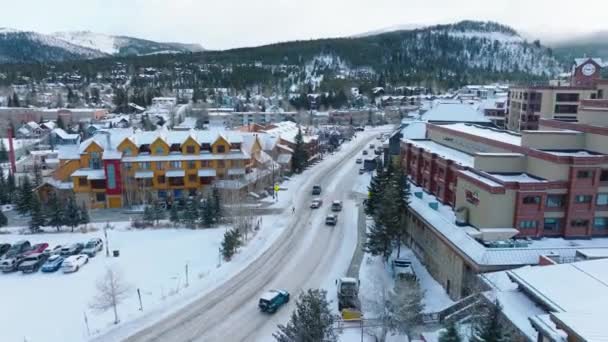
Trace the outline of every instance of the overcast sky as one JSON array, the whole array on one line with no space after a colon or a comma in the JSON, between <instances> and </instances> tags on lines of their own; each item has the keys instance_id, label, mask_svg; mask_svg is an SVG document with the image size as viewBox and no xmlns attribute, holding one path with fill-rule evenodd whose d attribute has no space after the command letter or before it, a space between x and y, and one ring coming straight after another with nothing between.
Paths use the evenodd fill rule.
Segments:
<instances>
[{"instance_id":1,"label":"overcast sky","mask_svg":"<svg viewBox=\"0 0 608 342\"><path fill-rule=\"evenodd\" d=\"M346 36L397 25L446 23L465 19L490 20L509 25L521 31L545 37L549 35L574 34L604 30L608 32L608 0L589 0L580 2L569 0L83 0L0 0L0 8L3 13L0 26L49 33L59 31L87 30L104 33L126 35L160 41L173 41L199 43L209 49L221 49L257 45L288 40Z\"/></svg>"}]
</instances>

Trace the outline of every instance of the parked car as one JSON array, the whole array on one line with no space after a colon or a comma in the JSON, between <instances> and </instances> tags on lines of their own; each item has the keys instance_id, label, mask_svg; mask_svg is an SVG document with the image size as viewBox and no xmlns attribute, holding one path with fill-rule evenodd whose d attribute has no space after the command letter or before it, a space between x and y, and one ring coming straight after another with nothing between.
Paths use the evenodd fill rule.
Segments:
<instances>
[{"instance_id":1,"label":"parked car","mask_svg":"<svg viewBox=\"0 0 608 342\"><path fill-rule=\"evenodd\" d=\"M326 225L336 226L338 219L338 215L336 214L328 214L325 221Z\"/></svg>"},{"instance_id":2,"label":"parked car","mask_svg":"<svg viewBox=\"0 0 608 342\"><path fill-rule=\"evenodd\" d=\"M314 185L312 189L312 195L320 195L322 191L322 189L320 185Z\"/></svg>"},{"instance_id":3,"label":"parked car","mask_svg":"<svg viewBox=\"0 0 608 342\"><path fill-rule=\"evenodd\" d=\"M398 258L393 260L392 265L393 271L395 278L400 279L407 278L411 278L415 279L416 277L413 269L411 260L406 258Z\"/></svg>"},{"instance_id":4,"label":"parked car","mask_svg":"<svg viewBox=\"0 0 608 342\"><path fill-rule=\"evenodd\" d=\"M53 247L45 249L43 253L51 255L58 255L61 253L61 249L64 247L61 245L57 245Z\"/></svg>"},{"instance_id":5,"label":"parked car","mask_svg":"<svg viewBox=\"0 0 608 342\"><path fill-rule=\"evenodd\" d=\"M56 255L51 255L42 266L41 271L46 273L55 272L59 270L64 260L63 256L58 255L54 254Z\"/></svg>"},{"instance_id":6,"label":"parked car","mask_svg":"<svg viewBox=\"0 0 608 342\"><path fill-rule=\"evenodd\" d=\"M33 273L38 271L39 269L45 262L48 258L48 255L43 253L33 253L24 258L17 268L24 273Z\"/></svg>"},{"instance_id":7,"label":"parked car","mask_svg":"<svg viewBox=\"0 0 608 342\"><path fill-rule=\"evenodd\" d=\"M318 198L314 198L311 203L310 208L315 209L317 209L321 207L323 203L322 199Z\"/></svg>"},{"instance_id":8,"label":"parked car","mask_svg":"<svg viewBox=\"0 0 608 342\"><path fill-rule=\"evenodd\" d=\"M48 247L49 246L48 243L40 243L32 246L28 251L23 254L27 256L34 254L43 253Z\"/></svg>"},{"instance_id":9,"label":"parked car","mask_svg":"<svg viewBox=\"0 0 608 342\"><path fill-rule=\"evenodd\" d=\"M61 266L61 270L65 273L69 273L76 272L83 266L88 262L88 256L83 254L78 254L80 255L73 255L66 258L63 262Z\"/></svg>"},{"instance_id":10,"label":"parked car","mask_svg":"<svg viewBox=\"0 0 608 342\"><path fill-rule=\"evenodd\" d=\"M24 241L19 241L13 244L9 249L4 256L4 258L13 258L21 255L29 250L30 250L30 242L26 240L22 240Z\"/></svg>"},{"instance_id":11,"label":"parked car","mask_svg":"<svg viewBox=\"0 0 608 342\"><path fill-rule=\"evenodd\" d=\"M3 273L7 273L11 272L16 271L20 263L23 259L22 255L18 255L16 256L7 258L3 258L0 262L0 269Z\"/></svg>"},{"instance_id":12,"label":"parked car","mask_svg":"<svg viewBox=\"0 0 608 342\"><path fill-rule=\"evenodd\" d=\"M10 249L11 245L7 243L3 244L0 244L0 257L4 255Z\"/></svg>"},{"instance_id":13,"label":"parked car","mask_svg":"<svg viewBox=\"0 0 608 342\"><path fill-rule=\"evenodd\" d=\"M63 256L70 256L79 254L84 248L84 244L80 243L77 243L70 245L62 248L60 254Z\"/></svg>"},{"instance_id":14,"label":"parked car","mask_svg":"<svg viewBox=\"0 0 608 342\"><path fill-rule=\"evenodd\" d=\"M265 293L260 297L258 305L259 309L263 312L271 313L275 313L281 306L289 302L290 298L290 294L284 290L270 290Z\"/></svg>"},{"instance_id":15,"label":"parked car","mask_svg":"<svg viewBox=\"0 0 608 342\"><path fill-rule=\"evenodd\" d=\"M331 210L335 212L338 212L342 210L343 205L342 201L337 200L332 202Z\"/></svg>"},{"instance_id":16,"label":"parked car","mask_svg":"<svg viewBox=\"0 0 608 342\"><path fill-rule=\"evenodd\" d=\"M363 150L362 153L364 155L368 155L368 151L367 150Z\"/></svg>"},{"instance_id":17,"label":"parked car","mask_svg":"<svg viewBox=\"0 0 608 342\"><path fill-rule=\"evenodd\" d=\"M365 168L360 168L359 171L360 176L361 175L365 173L366 172Z\"/></svg>"},{"instance_id":18,"label":"parked car","mask_svg":"<svg viewBox=\"0 0 608 342\"><path fill-rule=\"evenodd\" d=\"M356 160L356 164L362 164L362 162L363 162L361 158L357 158Z\"/></svg>"},{"instance_id":19,"label":"parked car","mask_svg":"<svg viewBox=\"0 0 608 342\"><path fill-rule=\"evenodd\" d=\"M85 246L81 253L85 254L89 257L95 257L97 252L101 251L103 247L103 243L101 239L99 238L92 238L94 239L89 240Z\"/></svg>"},{"instance_id":20,"label":"parked car","mask_svg":"<svg viewBox=\"0 0 608 342\"><path fill-rule=\"evenodd\" d=\"M370 149L374 149L375 147L375 145L374 144L370 144L369 147Z\"/></svg>"}]
</instances>

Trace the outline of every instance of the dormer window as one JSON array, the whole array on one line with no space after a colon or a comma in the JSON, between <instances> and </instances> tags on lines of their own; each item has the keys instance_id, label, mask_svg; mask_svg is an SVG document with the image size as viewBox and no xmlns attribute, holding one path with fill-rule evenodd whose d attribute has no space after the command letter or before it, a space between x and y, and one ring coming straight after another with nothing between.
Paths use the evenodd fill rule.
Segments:
<instances>
[{"instance_id":1,"label":"dormer window","mask_svg":"<svg viewBox=\"0 0 608 342\"><path fill-rule=\"evenodd\" d=\"M225 153L225 147L224 145L221 145L217 146L217 153Z\"/></svg>"},{"instance_id":2,"label":"dormer window","mask_svg":"<svg viewBox=\"0 0 608 342\"><path fill-rule=\"evenodd\" d=\"M164 151L163 147L160 146L156 148L155 153L159 155L162 154L164 154L165 151Z\"/></svg>"},{"instance_id":3,"label":"dormer window","mask_svg":"<svg viewBox=\"0 0 608 342\"><path fill-rule=\"evenodd\" d=\"M231 145L231 149L234 150L240 150L241 148L241 144L239 143L232 143Z\"/></svg>"}]
</instances>

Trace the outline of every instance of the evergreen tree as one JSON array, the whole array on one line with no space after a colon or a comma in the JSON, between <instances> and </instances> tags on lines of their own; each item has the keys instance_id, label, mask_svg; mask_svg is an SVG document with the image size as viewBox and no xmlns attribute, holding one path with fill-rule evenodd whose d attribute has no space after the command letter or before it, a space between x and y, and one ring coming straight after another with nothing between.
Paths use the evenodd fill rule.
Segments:
<instances>
[{"instance_id":1,"label":"evergreen tree","mask_svg":"<svg viewBox=\"0 0 608 342\"><path fill-rule=\"evenodd\" d=\"M375 222L370 228L366 235L366 241L364 247L366 252L372 255L377 256L381 256L387 261L392 252L391 243L391 237L385 225L381 222Z\"/></svg>"},{"instance_id":2,"label":"evergreen tree","mask_svg":"<svg viewBox=\"0 0 608 342\"><path fill-rule=\"evenodd\" d=\"M222 255L225 260L230 260L234 254L236 254L237 250L242 244L242 235L238 229L231 229L226 231L224 235L224 240L222 241L221 248Z\"/></svg>"},{"instance_id":3,"label":"evergreen tree","mask_svg":"<svg viewBox=\"0 0 608 342\"><path fill-rule=\"evenodd\" d=\"M194 229L196 228L196 223L199 218L199 209L196 201L194 200L190 200L187 204L183 215L182 220L186 226L186 227Z\"/></svg>"},{"instance_id":4,"label":"evergreen tree","mask_svg":"<svg viewBox=\"0 0 608 342\"><path fill-rule=\"evenodd\" d=\"M201 215L200 219L201 221L201 225L205 227L211 227L216 221L216 216L215 203L214 199L211 195L209 196L208 196L203 206Z\"/></svg>"},{"instance_id":5,"label":"evergreen tree","mask_svg":"<svg viewBox=\"0 0 608 342\"><path fill-rule=\"evenodd\" d=\"M13 107L21 107L18 96L16 93L13 93L12 101Z\"/></svg>"},{"instance_id":6,"label":"evergreen tree","mask_svg":"<svg viewBox=\"0 0 608 342\"><path fill-rule=\"evenodd\" d=\"M73 233L75 228L79 225L81 221L81 212L75 200L74 196L70 196L68 199L65 211L65 220L64 224L70 227Z\"/></svg>"},{"instance_id":7,"label":"evergreen tree","mask_svg":"<svg viewBox=\"0 0 608 342\"><path fill-rule=\"evenodd\" d=\"M175 223L173 224L179 223L179 214L178 210L177 205L176 203L173 203L170 209L169 217L170 221L170 222Z\"/></svg>"},{"instance_id":8,"label":"evergreen tree","mask_svg":"<svg viewBox=\"0 0 608 342\"><path fill-rule=\"evenodd\" d=\"M39 231L41 227L45 225L45 219L42 210L40 202L37 196L32 196L32 199L30 203L31 207L31 217L29 225L30 230L34 233Z\"/></svg>"},{"instance_id":9,"label":"evergreen tree","mask_svg":"<svg viewBox=\"0 0 608 342\"><path fill-rule=\"evenodd\" d=\"M507 332L506 329L500 321L500 314L502 310L500 303L496 300L493 305L490 305L483 310L485 312L479 317L472 336L470 340L473 342L506 342L511 340L510 336Z\"/></svg>"},{"instance_id":10,"label":"evergreen tree","mask_svg":"<svg viewBox=\"0 0 608 342\"><path fill-rule=\"evenodd\" d=\"M222 207L222 203L221 194L218 188L213 188L212 192L213 204L213 210L214 222L217 223L221 222L223 216L224 216Z\"/></svg>"},{"instance_id":11,"label":"evergreen tree","mask_svg":"<svg viewBox=\"0 0 608 342\"><path fill-rule=\"evenodd\" d=\"M453 321L449 321L445 327L445 331L443 331L439 337L439 342L461 342L462 338L460 337L458 329L456 323Z\"/></svg>"},{"instance_id":12,"label":"evergreen tree","mask_svg":"<svg viewBox=\"0 0 608 342\"><path fill-rule=\"evenodd\" d=\"M64 224L64 216L63 207L55 193L50 193L46 207L48 222L49 225L55 227L58 232L60 231L60 227Z\"/></svg>"},{"instance_id":13,"label":"evergreen tree","mask_svg":"<svg viewBox=\"0 0 608 342\"><path fill-rule=\"evenodd\" d=\"M8 224L8 220L4 212L0 211L0 227L6 226Z\"/></svg>"},{"instance_id":14,"label":"evergreen tree","mask_svg":"<svg viewBox=\"0 0 608 342\"><path fill-rule=\"evenodd\" d=\"M8 185L4 175L4 170L1 166L0 169L0 204L6 204L10 202L10 196L8 188Z\"/></svg>"},{"instance_id":15,"label":"evergreen tree","mask_svg":"<svg viewBox=\"0 0 608 342\"><path fill-rule=\"evenodd\" d=\"M385 188L387 184L388 178L388 174L382 169L378 169L376 173L372 178L368 187L368 197L365 203L364 212L365 210L366 215L374 217L376 215L376 211L380 202L383 197L382 193Z\"/></svg>"},{"instance_id":16,"label":"evergreen tree","mask_svg":"<svg viewBox=\"0 0 608 342\"><path fill-rule=\"evenodd\" d=\"M80 219L79 223L82 224L88 224L90 221L89 213L87 208L84 203L83 203L80 209Z\"/></svg>"},{"instance_id":17,"label":"evergreen tree","mask_svg":"<svg viewBox=\"0 0 608 342\"><path fill-rule=\"evenodd\" d=\"M309 157L304 142L302 131L299 126L298 131L295 137L295 145L293 154L292 159L292 172L297 173L301 173L304 169L307 163Z\"/></svg>"},{"instance_id":18,"label":"evergreen tree","mask_svg":"<svg viewBox=\"0 0 608 342\"><path fill-rule=\"evenodd\" d=\"M8 162L9 158L8 151L4 143L4 139L0 139L0 162L5 163L3 162Z\"/></svg>"},{"instance_id":19,"label":"evergreen tree","mask_svg":"<svg viewBox=\"0 0 608 342\"><path fill-rule=\"evenodd\" d=\"M160 205L158 202L154 204L153 213L153 217L156 224L157 225L161 222L159 221L165 219L166 215L165 211Z\"/></svg>"},{"instance_id":20,"label":"evergreen tree","mask_svg":"<svg viewBox=\"0 0 608 342\"><path fill-rule=\"evenodd\" d=\"M21 183L17 200L17 211L22 215L24 215L31 211L32 206L33 198L33 190L28 176L24 176Z\"/></svg>"},{"instance_id":21,"label":"evergreen tree","mask_svg":"<svg viewBox=\"0 0 608 342\"><path fill-rule=\"evenodd\" d=\"M7 184L8 198L10 203L15 203L16 201L17 193L16 195L17 189L15 179L13 172L9 172L9 174L7 178Z\"/></svg>"},{"instance_id":22,"label":"evergreen tree","mask_svg":"<svg viewBox=\"0 0 608 342\"><path fill-rule=\"evenodd\" d=\"M56 124L57 128L60 128L64 130L66 129L64 122L62 118L63 117L58 117L56 121Z\"/></svg>"},{"instance_id":23,"label":"evergreen tree","mask_svg":"<svg viewBox=\"0 0 608 342\"><path fill-rule=\"evenodd\" d=\"M148 205L146 205L144 209L143 216L143 220L146 225L153 225L155 220L155 215L152 207Z\"/></svg>"},{"instance_id":24,"label":"evergreen tree","mask_svg":"<svg viewBox=\"0 0 608 342\"><path fill-rule=\"evenodd\" d=\"M296 304L296 307L292 314L290 319L286 325L278 325L279 330L272 335L279 342L317 342L321 341L328 342L333 342L337 341L333 326L335 319L330 309L330 304L327 298L327 293L325 290L313 289L308 289L307 292L301 293Z\"/></svg>"},{"instance_id":25,"label":"evergreen tree","mask_svg":"<svg viewBox=\"0 0 608 342\"><path fill-rule=\"evenodd\" d=\"M42 171L38 163L34 163L33 168L34 179L33 186L35 188L36 188L43 184Z\"/></svg>"}]
</instances>

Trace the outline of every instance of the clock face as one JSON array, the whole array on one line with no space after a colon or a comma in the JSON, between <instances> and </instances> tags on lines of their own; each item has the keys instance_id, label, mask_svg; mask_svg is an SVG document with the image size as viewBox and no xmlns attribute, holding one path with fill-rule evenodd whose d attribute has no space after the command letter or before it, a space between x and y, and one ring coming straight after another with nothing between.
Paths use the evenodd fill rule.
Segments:
<instances>
[{"instance_id":1,"label":"clock face","mask_svg":"<svg viewBox=\"0 0 608 342\"><path fill-rule=\"evenodd\" d=\"M590 76L594 74L596 70L596 66L591 63L588 63L583 66L582 71L583 75L588 76Z\"/></svg>"}]
</instances>

